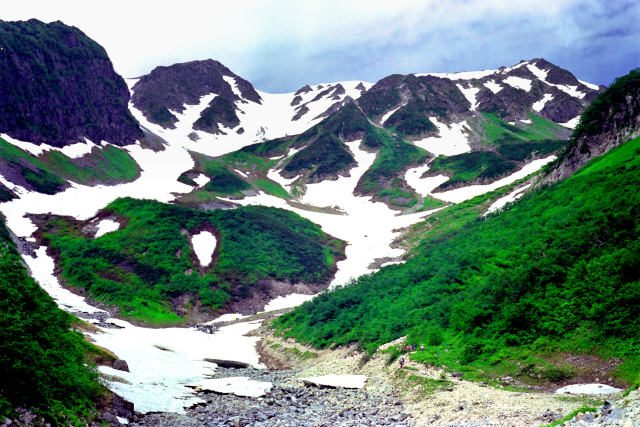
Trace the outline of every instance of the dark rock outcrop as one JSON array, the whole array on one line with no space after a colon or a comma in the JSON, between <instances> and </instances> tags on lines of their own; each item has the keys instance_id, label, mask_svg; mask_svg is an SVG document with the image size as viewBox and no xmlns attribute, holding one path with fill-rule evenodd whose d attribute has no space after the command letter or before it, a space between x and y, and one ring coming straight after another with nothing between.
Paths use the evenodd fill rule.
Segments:
<instances>
[{"instance_id":1,"label":"dark rock outcrop","mask_svg":"<svg viewBox=\"0 0 640 427\"><path fill-rule=\"evenodd\" d=\"M598 96L582 115L580 123L576 128L572 136L572 142L562 154L554 169L549 172L540 182L547 183L567 178L590 160L607 152L617 146L640 134L640 68L616 80L612 86Z\"/></svg>"},{"instance_id":2,"label":"dark rock outcrop","mask_svg":"<svg viewBox=\"0 0 640 427\"><path fill-rule=\"evenodd\" d=\"M143 137L143 133L128 109L129 91L122 77L116 74L105 50L78 29L58 22L46 24L37 20L12 22L0 22L0 126L0 132L8 134L14 138L39 144L44 143L59 147L84 140L85 137L95 142L106 141L120 146L130 144Z\"/></svg>"},{"instance_id":3,"label":"dark rock outcrop","mask_svg":"<svg viewBox=\"0 0 640 427\"><path fill-rule=\"evenodd\" d=\"M194 128L213 133L220 133L219 124L229 127L236 126L239 122L236 112L236 103L243 103L252 102L261 103L262 99L250 83L233 73L226 67L217 61L209 59L201 61L194 61L166 66L156 67L151 73L140 78L133 88L132 102L144 115L150 122L158 124L166 128L173 128L178 119L171 111L183 112L185 104L192 105L197 104L202 96L210 94L217 95L203 112L199 120L194 124ZM230 77L234 79L240 96L236 95L230 83L226 82L224 77Z\"/></svg>"}]
</instances>

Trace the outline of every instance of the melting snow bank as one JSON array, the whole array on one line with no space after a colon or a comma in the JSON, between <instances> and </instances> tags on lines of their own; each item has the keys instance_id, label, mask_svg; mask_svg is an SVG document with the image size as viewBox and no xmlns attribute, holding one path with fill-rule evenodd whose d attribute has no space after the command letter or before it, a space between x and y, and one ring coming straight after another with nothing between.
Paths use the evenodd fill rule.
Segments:
<instances>
[{"instance_id":1,"label":"melting snow bank","mask_svg":"<svg viewBox=\"0 0 640 427\"><path fill-rule=\"evenodd\" d=\"M96 238L100 237L105 234L111 232L118 230L120 228L120 224L116 221L109 219L102 219L97 225L97 230L94 237Z\"/></svg>"},{"instance_id":2,"label":"melting snow bank","mask_svg":"<svg viewBox=\"0 0 640 427\"><path fill-rule=\"evenodd\" d=\"M364 387L368 377L361 375L334 374L336 375L328 375L304 378L300 378L300 381L307 385L336 388L339 387L356 389L360 389Z\"/></svg>"},{"instance_id":3,"label":"melting snow bank","mask_svg":"<svg viewBox=\"0 0 640 427\"><path fill-rule=\"evenodd\" d=\"M217 245L217 240L211 232L207 231L202 231L192 237L191 242L197 257L199 261L201 266L205 267L209 265L212 260L213 254Z\"/></svg>"},{"instance_id":4,"label":"melting snow bank","mask_svg":"<svg viewBox=\"0 0 640 427\"><path fill-rule=\"evenodd\" d=\"M243 397L258 397L263 396L270 391L273 386L272 382L264 382L253 380L247 377L229 377L225 378L207 379L199 385L200 390L214 391L214 392L226 394L232 394Z\"/></svg>"},{"instance_id":5,"label":"melting snow bank","mask_svg":"<svg viewBox=\"0 0 640 427\"><path fill-rule=\"evenodd\" d=\"M491 213L498 210L503 208L507 203L513 202L524 195L525 191L532 185L528 184L521 187L517 188L508 194L496 200L488 209L486 213Z\"/></svg>"},{"instance_id":6,"label":"melting snow bank","mask_svg":"<svg viewBox=\"0 0 640 427\"><path fill-rule=\"evenodd\" d=\"M107 375L109 389L134 403L136 411L143 413L160 411L183 413L185 408L202 401L195 395L194 387L204 387L215 370L216 365L203 360L210 358L240 361L259 368L265 368L258 361L258 355L255 348L258 337L246 337L245 334L259 327L261 322L238 323L223 327L213 334L206 334L194 328L172 328L154 329L138 327L117 319L109 319L122 329L107 329L100 333L90 334L96 345L109 349L122 359L127 361L130 372L125 372L106 367L100 367L100 372ZM239 384L238 393L246 393L247 384Z\"/></svg>"},{"instance_id":7,"label":"melting snow bank","mask_svg":"<svg viewBox=\"0 0 640 427\"><path fill-rule=\"evenodd\" d=\"M432 193L438 186L449 180L448 176L440 174L440 175L426 177L422 178L422 176L429 168L429 164L424 165L409 169L405 172L405 179L408 185L412 187L416 192L422 196L425 196Z\"/></svg>"},{"instance_id":8,"label":"melting snow bank","mask_svg":"<svg viewBox=\"0 0 640 427\"><path fill-rule=\"evenodd\" d=\"M467 137L467 124L465 120L459 123L453 123L450 127L443 123L441 123L434 117L428 118L438 127L439 137L430 137L412 142L417 146L424 149L437 156L442 155L450 156L469 152L471 149Z\"/></svg>"},{"instance_id":9,"label":"melting snow bank","mask_svg":"<svg viewBox=\"0 0 640 427\"><path fill-rule=\"evenodd\" d=\"M602 384L592 383L594 384L577 384L566 386L556 390L554 393L557 394L588 394L592 395L609 394L617 393L622 391L622 389L616 388L608 385Z\"/></svg>"},{"instance_id":10,"label":"melting snow bank","mask_svg":"<svg viewBox=\"0 0 640 427\"><path fill-rule=\"evenodd\" d=\"M532 173L536 172L549 162L553 161L557 157L552 155L543 159L535 160L528 164L518 171L508 176L490 184L482 185L473 185L452 190L445 192L432 194L433 196L441 200L456 203L460 203L464 201L512 183L527 176Z\"/></svg>"},{"instance_id":11,"label":"melting snow bank","mask_svg":"<svg viewBox=\"0 0 640 427\"><path fill-rule=\"evenodd\" d=\"M284 296L279 296L270 301L264 308L264 312L278 310L286 308L290 308L298 306L307 301L311 300L315 295L298 294L294 293Z\"/></svg>"}]
</instances>

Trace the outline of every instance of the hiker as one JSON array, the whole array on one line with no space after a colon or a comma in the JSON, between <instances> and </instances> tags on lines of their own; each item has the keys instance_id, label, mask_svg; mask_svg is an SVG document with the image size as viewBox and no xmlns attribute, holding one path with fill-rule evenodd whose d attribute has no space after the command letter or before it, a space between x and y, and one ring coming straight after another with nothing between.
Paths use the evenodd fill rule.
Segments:
<instances>
[{"instance_id":1,"label":"hiker","mask_svg":"<svg viewBox=\"0 0 640 427\"><path fill-rule=\"evenodd\" d=\"M405 362L404 357L401 357L399 360L399 364L401 369L403 368L404 362Z\"/></svg>"},{"instance_id":2,"label":"hiker","mask_svg":"<svg viewBox=\"0 0 640 427\"><path fill-rule=\"evenodd\" d=\"M421 344L420 349L420 351L424 351L424 344Z\"/></svg>"}]
</instances>

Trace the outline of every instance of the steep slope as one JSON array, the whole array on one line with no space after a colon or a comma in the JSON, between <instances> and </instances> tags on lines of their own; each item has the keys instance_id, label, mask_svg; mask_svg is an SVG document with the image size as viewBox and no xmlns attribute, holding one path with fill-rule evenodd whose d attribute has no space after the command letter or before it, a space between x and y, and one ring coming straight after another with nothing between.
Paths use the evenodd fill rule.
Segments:
<instances>
[{"instance_id":1,"label":"steep slope","mask_svg":"<svg viewBox=\"0 0 640 427\"><path fill-rule=\"evenodd\" d=\"M103 390L97 380L97 376L91 367L87 366L84 354L89 348L80 334L70 329L73 317L59 309L51 298L29 275L4 224L4 219L0 218L0 417L17 420L18 416L12 410L18 407L28 408L37 414L46 417L47 422L63 425L68 425L79 419L89 420L93 418L94 401Z\"/></svg>"},{"instance_id":2,"label":"steep slope","mask_svg":"<svg viewBox=\"0 0 640 427\"><path fill-rule=\"evenodd\" d=\"M0 87L0 132L19 140L59 147L83 141L87 138L96 143L106 141L119 146L130 144L143 137L143 133L127 108L129 94L124 80L114 72L112 65L104 49L76 28L67 26L60 22L46 24L36 20L12 22L0 22L0 79L3 83Z\"/></svg>"},{"instance_id":3,"label":"steep slope","mask_svg":"<svg viewBox=\"0 0 640 427\"><path fill-rule=\"evenodd\" d=\"M482 198L442 211L429 220L426 235L406 263L381 269L378 273L358 279L354 284L320 296L276 321L276 327L287 335L320 347L356 342L371 352L381 344L406 335L410 344L425 344L428 350L415 356L419 360L468 371L511 375L533 385L543 380L562 381L577 376L593 381L596 375L565 361L562 352L588 354L597 361L617 357L625 360L624 364L601 362L604 370L622 384L636 380L640 307L639 202L635 189L640 183L640 138L636 138L588 164L574 176L529 194L503 212L478 221L477 214L483 211L476 205ZM625 127L635 125L633 116ZM614 120L614 111L605 121Z\"/></svg>"},{"instance_id":4,"label":"steep slope","mask_svg":"<svg viewBox=\"0 0 640 427\"><path fill-rule=\"evenodd\" d=\"M568 177L592 158L599 156L622 143L638 135L640 131L640 69L635 69L628 74L615 80L613 84L587 108L582 117L572 136L572 142L562 154L554 168L545 178L542 182L552 182Z\"/></svg>"}]
</instances>

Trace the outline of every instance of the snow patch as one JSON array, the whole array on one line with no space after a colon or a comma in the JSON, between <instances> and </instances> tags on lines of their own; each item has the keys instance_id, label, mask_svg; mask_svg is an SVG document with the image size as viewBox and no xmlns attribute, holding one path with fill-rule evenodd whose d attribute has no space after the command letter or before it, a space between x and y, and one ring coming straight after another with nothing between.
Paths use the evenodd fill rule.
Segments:
<instances>
[{"instance_id":1,"label":"snow patch","mask_svg":"<svg viewBox=\"0 0 640 427\"><path fill-rule=\"evenodd\" d=\"M439 137L428 137L424 139L412 142L417 146L426 150L435 155L446 155L448 156L465 153L472 150L468 142L465 130L467 126L466 120L459 123L453 123L450 127L445 124L438 121L436 117L428 118L435 124L439 132Z\"/></svg>"},{"instance_id":2,"label":"snow patch","mask_svg":"<svg viewBox=\"0 0 640 427\"><path fill-rule=\"evenodd\" d=\"M207 184L210 180L211 179L207 176L203 174L199 174L198 176L193 179L193 181L199 186L197 187L201 187Z\"/></svg>"},{"instance_id":3,"label":"snow patch","mask_svg":"<svg viewBox=\"0 0 640 427\"><path fill-rule=\"evenodd\" d=\"M539 68L533 64L527 64L528 69L540 80L547 85L556 87L561 90L573 97L576 97L582 99L586 94L581 92L577 90L578 86L562 85L550 83L546 79L548 72L547 70L543 70Z\"/></svg>"},{"instance_id":4,"label":"snow patch","mask_svg":"<svg viewBox=\"0 0 640 427\"><path fill-rule=\"evenodd\" d=\"M501 209L508 203L514 202L516 200L521 197L525 194L525 190L529 188L531 184L526 185L518 188L514 190L508 194L496 200L488 209L486 213L491 213Z\"/></svg>"},{"instance_id":5,"label":"snow patch","mask_svg":"<svg viewBox=\"0 0 640 427\"><path fill-rule=\"evenodd\" d=\"M577 116L565 123L560 123L562 126L573 129L579 124L580 120L580 116Z\"/></svg>"},{"instance_id":6,"label":"snow patch","mask_svg":"<svg viewBox=\"0 0 640 427\"><path fill-rule=\"evenodd\" d=\"M531 119L521 119L520 122L523 123L527 124L531 124L533 123Z\"/></svg>"},{"instance_id":7,"label":"snow patch","mask_svg":"<svg viewBox=\"0 0 640 427\"><path fill-rule=\"evenodd\" d=\"M382 116L380 120L380 124L383 125L390 116L394 114L394 113L405 105L407 104L403 104L398 107L389 111Z\"/></svg>"},{"instance_id":8,"label":"snow patch","mask_svg":"<svg viewBox=\"0 0 640 427\"><path fill-rule=\"evenodd\" d=\"M539 112L542 110L547 102L553 99L553 95L551 94L544 94L543 98L540 100L533 103L532 108L534 111Z\"/></svg>"},{"instance_id":9,"label":"snow patch","mask_svg":"<svg viewBox=\"0 0 640 427\"><path fill-rule=\"evenodd\" d=\"M283 309L288 308L296 307L307 301L311 300L315 295L298 294L294 293L284 296L279 296L272 300L265 306L264 311L265 312Z\"/></svg>"},{"instance_id":10,"label":"snow patch","mask_svg":"<svg viewBox=\"0 0 640 427\"><path fill-rule=\"evenodd\" d=\"M207 231L202 231L192 237L191 242L197 257L199 261L201 266L206 267L210 264L212 260L213 254L217 245L217 239L211 232Z\"/></svg>"},{"instance_id":11,"label":"snow patch","mask_svg":"<svg viewBox=\"0 0 640 427\"><path fill-rule=\"evenodd\" d=\"M460 84L455 84L465 97L470 103L471 105L470 109L473 111L477 108L476 96L480 89L472 86L465 88Z\"/></svg>"},{"instance_id":12,"label":"snow patch","mask_svg":"<svg viewBox=\"0 0 640 427\"><path fill-rule=\"evenodd\" d=\"M240 90L238 87L237 81L234 77L230 76L223 75L222 77L227 84L228 84L235 95L242 100L243 99L244 99Z\"/></svg>"},{"instance_id":13,"label":"snow patch","mask_svg":"<svg viewBox=\"0 0 640 427\"><path fill-rule=\"evenodd\" d=\"M416 192L422 196L425 196L432 193L435 188L449 180L449 177L445 175L439 175L422 178L422 175L429 169L429 165L427 164L414 168L408 169L405 175L405 180L409 186L411 186Z\"/></svg>"},{"instance_id":14,"label":"snow patch","mask_svg":"<svg viewBox=\"0 0 640 427\"><path fill-rule=\"evenodd\" d=\"M593 395L610 394L617 393L622 391L622 389L616 388L608 385L602 384L593 383L591 384L576 384L563 387L556 390L553 394L586 394Z\"/></svg>"},{"instance_id":15,"label":"snow patch","mask_svg":"<svg viewBox=\"0 0 640 427\"><path fill-rule=\"evenodd\" d=\"M94 238L98 238L104 235L104 234L118 230L120 227L120 223L111 219L103 219L96 225L97 229Z\"/></svg>"},{"instance_id":16,"label":"snow patch","mask_svg":"<svg viewBox=\"0 0 640 427\"><path fill-rule=\"evenodd\" d=\"M580 83L593 90L599 90L599 86L596 85L585 81L579 80L578 80Z\"/></svg>"},{"instance_id":17,"label":"snow patch","mask_svg":"<svg viewBox=\"0 0 640 427\"><path fill-rule=\"evenodd\" d=\"M494 94L498 93L499 92L504 88L493 80L491 80L489 81L484 83L484 86L491 90Z\"/></svg>"},{"instance_id":18,"label":"snow patch","mask_svg":"<svg viewBox=\"0 0 640 427\"><path fill-rule=\"evenodd\" d=\"M503 82L517 89L520 89L528 92L531 90L532 82L531 80L522 78L514 76L510 76L503 80Z\"/></svg>"},{"instance_id":19,"label":"snow patch","mask_svg":"<svg viewBox=\"0 0 640 427\"><path fill-rule=\"evenodd\" d=\"M518 171L508 176L490 184L482 185L473 185L452 190L445 192L433 194L435 198L454 203L459 203L485 193L489 192L506 185L510 184L535 172L541 168L546 164L554 160L557 157L553 155L542 159L535 160L525 166Z\"/></svg>"}]
</instances>

